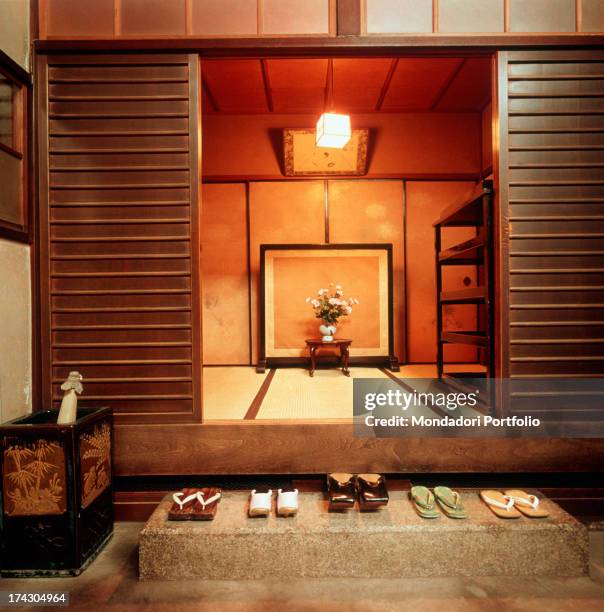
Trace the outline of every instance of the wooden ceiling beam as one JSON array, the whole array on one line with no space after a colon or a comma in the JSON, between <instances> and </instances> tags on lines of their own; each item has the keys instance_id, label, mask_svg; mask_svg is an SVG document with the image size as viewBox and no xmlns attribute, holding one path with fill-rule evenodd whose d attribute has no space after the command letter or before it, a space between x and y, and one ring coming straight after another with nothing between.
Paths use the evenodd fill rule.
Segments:
<instances>
[{"instance_id":1,"label":"wooden ceiling beam","mask_svg":"<svg viewBox=\"0 0 604 612\"><path fill-rule=\"evenodd\" d=\"M214 96L211 90L208 82L206 77L202 74L202 88L214 112L220 112L220 109Z\"/></svg>"},{"instance_id":2,"label":"wooden ceiling beam","mask_svg":"<svg viewBox=\"0 0 604 612\"><path fill-rule=\"evenodd\" d=\"M437 93L430 107L430 111L435 111L438 106L457 77L465 65L468 58L462 58L456 67L454 68Z\"/></svg>"},{"instance_id":3,"label":"wooden ceiling beam","mask_svg":"<svg viewBox=\"0 0 604 612\"><path fill-rule=\"evenodd\" d=\"M268 67L267 60L263 59L260 59L261 68L262 76L267 107L270 113L274 112L274 106L271 86Z\"/></svg>"},{"instance_id":4,"label":"wooden ceiling beam","mask_svg":"<svg viewBox=\"0 0 604 612\"><path fill-rule=\"evenodd\" d=\"M395 72L398 65L399 59L395 57L391 62L388 72L386 76L379 95L378 100L375 107L375 111L379 112L381 109L389 89Z\"/></svg>"},{"instance_id":5,"label":"wooden ceiling beam","mask_svg":"<svg viewBox=\"0 0 604 612\"><path fill-rule=\"evenodd\" d=\"M333 59L329 58L327 62L326 78L325 80L324 99L323 106L324 110L330 111L334 109L329 107L331 101L331 106L333 106L334 97L334 93L335 92L331 91L331 100L330 97L330 87L333 80Z\"/></svg>"}]
</instances>

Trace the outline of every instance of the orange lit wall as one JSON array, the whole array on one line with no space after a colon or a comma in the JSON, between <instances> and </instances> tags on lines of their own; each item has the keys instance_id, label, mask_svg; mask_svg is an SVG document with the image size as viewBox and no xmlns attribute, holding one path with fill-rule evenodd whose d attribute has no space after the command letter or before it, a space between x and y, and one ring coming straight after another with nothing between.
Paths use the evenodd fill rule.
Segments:
<instances>
[{"instance_id":1,"label":"orange lit wall","mask_svg":"<svg viewBox=\"0 0 604 612\"><path fill-rule=\"evenodd\" d=\"M248 333L249 323L248 284L248 257L245 184L204 184L202 192L202 231L201 238L203 249L201 264L203 283L203 363L208 365L215 364L235 364L248 363L250 359Z\"/></svg>"},{"instance_id":2,"label":"orange lit wall","mask_svg":"<svg viewBox=\"0 0 604 612\"><path fill-rule=\"evenodd\" d=\"M409 362L433 362L435 358L435 323L434 238L432 224L441 211L465 193L479 176L482 157L481 114L367 115L364 125L372 128L369 174L365 178L293 180L281 176L281 127L308 127L310 118L295 116L229 116L203 115L203 175L222 182L203 186L203 251L204 355L206 363L245 364L256 361L258 346L258 307L259 245L264 243L385 242L393 243L395 352L401 357L406 353ZM474 307L452 307L445 312L448 327L470 329L475 325L476 312ZM466 275L475 284L475 270L455 267L454 276L444 280L457 289ZM473 361L476 351L463 347L454 347L446 356L451 361ZM411 180L418 177L468 179L443 181ZM229 236L233 242L221 255L221 242ZM247 281L248 242L250 267L249 292ZM232 183L250 179L247 202L244 182ZM280 180L257 180L266 177ZM220 304L232 300L227 307Z\"/></svg>"},{"instance_id":3,"label":"orange lit wall","mask_svg":"<svg viewBox=\"0 0 604 612\"><path fill-rule=\"evenodd\" d=\"M481 117L479 113L433 113L401 114L382 113L367 115L351 115L354 128L370 128L370 140L368 176L412 177L419 175L454 177L465 174L470 178L480 172L481 158ZM316 123L316 115L225 115L205 114L203 118L203 175L213 177L278 177L282 175L282 128L310 128Z\"/></svg>"},{"instance_id":4,"label":"orange lit wall","mask_svg":"<svg viewBox=\"0 0 604 612\"><path fill-rule=\"evenodd\" d=\"M403 181L397 180L347 180L343 181L330 181L328 185L329 205L329 229L330 241L334 243L393 243L394 332L395 338L395 352L401 358L405 352L405 284L404 265L405 261L404 244L404 202Z\"/></svg>"},{"instance_id":5,"label":"orange lit wall","mask_svg":"<svg viewBox=\"0 0 604 612\"><path fill-rule=\"evenodd\" d=\"M281 243L287 244L298 243L323 243L325 239L325 195L324 182L320 180L289 182L259 182L250 184L249 214L250 218L250 254L252 313L252 352L254 363L258 354L258 285L260 261L260 244Z\"/></svg>"},{"instance_id":6,"label":"orange lit wall","mask_svg":"<svg viewBox=\"0 0 604 612\"><path fill-rule=\"evenodd\" d=\"M483 110L481 114L482 128L482 171L492 170L493 164L493 143L492 132L493 114L492 105L490 102Z\"/></svg>"},{"instance_id":7,"label":"orange lit wall","mask_svg":"<svg viewBox=\"0 0 604 612\"><path fill-rule=\"evenodd\" d=\"M472 190L473 183L431 182L406 182L407 224L407 300L408 356L410 362L434 362L436 358L436 302L434 230L432 225L444 208L461 199ZM472 305L447 305L443 310L445 330L472 330L476 324L476 307ZM448 266L443 273L443 287L444 291L464 288L463 280L466 276L471 281L469 286L476 286L476 269L469 266ZM446 361L458 362L473 361L476 355L475 349L471 347L453 345L444 348ZM473 236L472 229L464 228L451 228L443 231L443 250Z\"/></svg>"}]
</instances>

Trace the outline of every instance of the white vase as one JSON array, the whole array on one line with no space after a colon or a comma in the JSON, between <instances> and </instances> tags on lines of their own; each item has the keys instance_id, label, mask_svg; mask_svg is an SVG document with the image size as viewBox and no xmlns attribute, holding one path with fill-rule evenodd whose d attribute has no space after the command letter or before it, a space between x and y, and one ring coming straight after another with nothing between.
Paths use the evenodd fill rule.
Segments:
<instances>
[{"instance_id":1,"label":"white vase","mask_svg":"<svg viewBox=\"0 0 604 612\"><path fill-rule=\"evenodd\" d=\"M329 342L333 341L333 337L337 329L335 325L334 325L324 323L318 328L322 336L322 341Z\"/></svg>"}]
</instances>

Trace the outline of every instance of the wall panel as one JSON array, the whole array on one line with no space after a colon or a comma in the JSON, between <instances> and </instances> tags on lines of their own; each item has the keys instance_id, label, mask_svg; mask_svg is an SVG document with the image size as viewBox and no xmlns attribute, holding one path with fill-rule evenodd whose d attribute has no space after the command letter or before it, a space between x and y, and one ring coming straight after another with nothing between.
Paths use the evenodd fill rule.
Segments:
<instances>
[{"instance_id":1,"label":"wall panel","mask_svg":"<svg viewBox=\"0 0 604 612\"><path fill-rule=\"evenodd\" d=\"M230 36L241 35L257 35L257 0L191 0L192 20L192 34L201 36L216 35L226 35Z\"/></svg>"},{"instance_id":2,"label":"wall panel","mask_svg":"<svg viewBox=\"0 0 604 612\"><path fill-rule=\"evenodd\" d=\"M580 2L581 16L581 31L586 32L604 32L604 3L600 0L576 0Z\"/></svg>"},{"instance_id":3,"label":"wall panel","mask_svg":"<svg viewBox=\"0 0 604 612\"><path fill-rule=\"evenodd\" d=\"M388 175L398 177L423 174L430 176L473 175L478 178L480 171L481 119L478 113L381 113L377 114L351 115L354 127L370 129L370 143L368 176ZM225 115L211 114L203 116L203 159L204 175L216 177L240 176L257 178L282 176L281 162L283 153L282 128L307 128L315 124L317 117L310 115L281 115L268 113L257 115Z\"/></svg>"},{"instance_id":4,"label":"wall panel","mask_svg":"<svg viewBox=\"0 0 604 612\"><path fill-rule=\"evenodd\" d=\"M86 2L80 0L39 0L38 14L40 38L116 38L139 37L294 37L299 36L334 37L339 23L341 36L355 35L360 31L361 35L378 36L385 34L430 34L436 37L457 34L478 35L484 33L514 33L541 34L569 32L604 32L604 11L601 0L360 0L352 4L330 0L97 0Z\"/></svg>"},{"instance_id":5,"label":"wall panel","mask_svg":"<svg viewBox=\"0 0 604 612\"><path fill-rule=\"evenodd\" d=\"M400 361L405 361L405 256L404 194L402 181L376 181L351 180L347 181L328 181L329 215L329 239L331 243L393 243L394 332L395 352ZM356 316L362 316L362 311Z\"/></svg>"},{"instance_id":6,"label":"wall panel","mask_svg":"<svg viewBox=\"0 0 604 612\"><path fill-rule=\"evenodd\" d=\"M105 37L114 35L114 0L96 0L92 2L75 2L71 0L47 0L40 3L42 16L45 20L46 34L50 37L71 36L84 37Z\"/></svg>"},{"instance_id":7,"label":"wall panel","mask_svg":"<svg viewBox=\"0 0 604 612\"><path fill-rule=\"evenodd\" d=\"M252 359L255 364L258 357L258 282L259 276L260 244L295 243L323 243L325 239L325 187L322 179L313 181L271 182L255 182L250 184L250 251L252 322Z\"/></svg>"},{"instance_id":8,"label":"wall panel","mask_svg":"<svg viewBox=\"0 0 604 612\"><path fill-rule=\"evenodd\" d=\"M510 0L510 32L570 32L575 31L575 0Z\"/></svg>"},{"instance_id":9,"label":"wall panel","mask_svg":"<svg viewBox=\"0 0 604 612\"><path fill-rule=\"evenodd\" d=\"M440 33L451 32L504 32L504 3L500 0L438 0L438 29Z\"/></svg>"},{"instance_id":10,"label":"wall panel","mask_svg":"<svg viewBox=\"0 0 604 612\"><path fill-rule=\"evenodd\" d=\"M270 35L291 34L328 34L330 30L330 0L261 0L261 16L260 30L262 34Z\"/></svg>"},{"instance_id":11,"label":"wall panel","mask_svg":"<svg viewBox=\"0 0 604 612\"><path fill-rule=\"evenodd\" d=\"M120 33L125 36L164 36L168 35L179 36L184 36L186 32L185 0L120 0L119 6L120 10L118 16L120 27Z\"/></svg>"},{"instance_id":12,"label":"wall panel","mask_svg":"<svg viewBox=\"0 0 604 612\"><path fill-rule=\"evenodd\" d=\"M368 34L391 33L423 33L432 32L433 28L432 17L432 0L366 0L366 28Z\"/></svg>"},{"instance_id":13,"label":"wall panel","mask_svg":"<svg viewBox=\"0 0 604 612\"><path fill-rule=\"evenodd\" d=\"M204 184L202 191L202 229L201 233L202 255L201 271L202 276L203 328L203 361L204 365L221 364L242 365L250 363L250 340L248 331L250 326L249 302L247 217L246 186L242 183L227 184Z\"/></svg>"},{"instance_id":14,"label":"wall panel","mask_svg":"<svg viewBox=\"0 0 604 612\"><path fill-rule=\"evenodd\" d=\"M40 112L49 122L40 122L41 166L40 194L43 392L45 405L58 405L62 394L59 387L70 370L79 370L85 378L85 403L111 405L119 422L196 421L200 414L200 347L197 213L197 57L184 55L145 56L110 55L106 56L55 56L39 59Z\"/></svg>"},{"instance_id":15,"label":"wall panel","mask_svg":"<svg viewBox=\"0 0 604 612\"><path fill-rule=\"evenodd\" d=\"M482 172L492 168L493 164L493 137L492 133L494 120L492 103L490 102L481 113L482 127L481 133L482 135L482 157L481 168Z\"/></svg>"},{"instance_id":16,"label":"wall panel","mask_svg":"<svg viewBox=\"0 0 604 612\"><path fill-rule=\"evenodd\" d=\"M407 303L408 361L421 363L436 362L436 291L434 249L434 229L432 225L439 217L442 211L471 192L474 183L420 182L406 182L407 228ZM476 328L476 306L450 305L443 310L445 330L467 330ZM467 277L471 281L469 286L476 286L476 269L469 266L449 266L443 277L444 291L464 288L463 279ZM445 357L447 362L474 362L477 355L474 347L451 345L446 348ZM443 249L472 237L472 231L466 228L453 228L443 232Z\"/></svg>"}]
</instances>

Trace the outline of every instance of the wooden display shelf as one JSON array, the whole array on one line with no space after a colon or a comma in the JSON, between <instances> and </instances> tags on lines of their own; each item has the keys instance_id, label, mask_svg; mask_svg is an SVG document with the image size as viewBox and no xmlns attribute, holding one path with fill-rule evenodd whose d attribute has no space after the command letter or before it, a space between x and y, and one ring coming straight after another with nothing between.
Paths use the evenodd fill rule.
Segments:
<instances>
[{"instance_id":1,"label":"wooden display shelf","mask_svg":"<svg viewBox=\"0 0 604 612\"><path fill-rule=\"evenodd\" d=\"M484 224L483 215L483 199L485 195L491 195L492 191L492 183L489 181L485 181L477 186L469 198L454 204L444 210L441 216L433 225L435 227L454 227L481 226Z\"/></svg>"},{"instance_id":2,"label":"wooden display shelf","mask_svg":"<svg viewBox=\"0 0 604 612\"><path fill-rule=\"evenodd\" d=\"M458 343L484 347L486 347L488 338L483 331L443 331L441 335L441 342L452 343Z\"/></svg>"},{"instance_id":3,"label":"wooden display shelf","mask_svg":"<svg viewBox=\"0 0 604 612\"><path fill-rule=\"evenodd\" d=\"M461 304L466 303L479 303L485 301L487 294L487 288L482 286L474 287L461 290L442 292L440 294L440 303L457 303Z\"/></svg>"},{"instance_id":4,"label":"wooden display shelf","mask_svg":"<svg viewBox=\"0 0 604 612\"><path fill-rule=\"evenodd\" d=\"M482 261L481 249L485 247L485 241L483 235L479 235L448 249L440 252L438 256L439 262L443 265L480 265Z\"/></svg>"},{"instance_id":5,"label":"wooden display shelf","mask_svg":"<svg viewBox=\"0 0 604 612\"><path fill-rule=\"evenodd\" d=\"M492 209L492 181L485 181L477 186L469 198L446 209L435 225L437 324L437 375L445 384L467 391L469 380L484 379L481 397L489 411L493 410L495 397L493 380L495 371L494 354L494 293ZM477 350L476 358L478 363L485 366L482 372L444 372L444 345L461 344L475 346ZM449 331L443 329L443 306L451 304L463 304L476 305L477 329L472 331ZM481 284L476 287L470 287L454 290L443 291L443 267L450 265L476 265L476 274ZM473 227L477 230L475 236L445 250L441 250L442 231L451 227Z\"/></svg>"}]
</instances>

